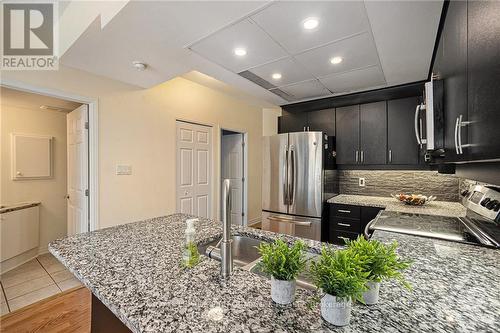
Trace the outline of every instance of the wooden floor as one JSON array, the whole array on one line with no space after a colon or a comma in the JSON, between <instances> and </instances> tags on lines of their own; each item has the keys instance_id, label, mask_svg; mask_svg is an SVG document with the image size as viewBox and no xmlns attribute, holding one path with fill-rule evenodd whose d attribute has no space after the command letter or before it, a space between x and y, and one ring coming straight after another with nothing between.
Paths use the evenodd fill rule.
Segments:
<instances>
[{"instance_id":1,"label":"wooden floor","mask_svg":"<svg viewBox=\"0 0 500 333\"><path fill-rule=\"evenodd\" d=\"M28 332L59 333L67 332L76 333L86 333L90 332L91 313L91 295L88 289L83 287L79 287L56 295L3 316L0 319L0 332L5 333L17 332L22 333Z\"/></svg>"}]
</instances>

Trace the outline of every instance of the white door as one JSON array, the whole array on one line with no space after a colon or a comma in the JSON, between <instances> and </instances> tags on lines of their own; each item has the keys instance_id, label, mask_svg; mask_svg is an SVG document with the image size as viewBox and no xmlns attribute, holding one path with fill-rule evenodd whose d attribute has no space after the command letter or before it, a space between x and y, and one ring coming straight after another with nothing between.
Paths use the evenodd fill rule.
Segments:
<instances>
[{"instance_id":1,"label":"white door","mask_svg":"<svg viewBox=\"0 0 500 333\"><path fill-rule=\"evenodd\" d=\"M89 231L88 209L89 205L88 188L88 167L89 163L88 156L88 130L85 125L88 121L88 105L83 105L67 114L67 175L68 179L67 184L68 190L67 203L67 221L68 235L72 235Z\"/></svg>"},{"instance_id":2,"label":"white door","mask_svg":"<svg viewBox=\"0 0 500 333\"><path fill-rule=\"evenodd\" d=\"M243 177L244 173L243 154L243 134L228 134L226 135L222 135L222 142L221 153L222 159L221 182L225 179L230 179L231 183L231 213L232 223L238 225L243 225Z\"/></svg>"},{"instance_id":3,"label":"white door","mask_svg":"<svg viewBox=\"0 0 500 333\"><path fill-rule=\"evenodd\" d=\"M211 127L205 126L179 121L177 121L176 132L177 139L176 198L176 202L177 212L209 218L211 217L211 154L212 150Z\"/></svg>"}]
</instances>

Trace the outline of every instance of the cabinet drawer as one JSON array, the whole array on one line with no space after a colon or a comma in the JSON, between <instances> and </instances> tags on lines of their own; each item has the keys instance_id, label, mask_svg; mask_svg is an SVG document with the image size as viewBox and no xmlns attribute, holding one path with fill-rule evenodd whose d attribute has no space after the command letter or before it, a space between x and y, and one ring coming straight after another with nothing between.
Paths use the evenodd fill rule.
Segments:
<instances>
[{"instance_id":1,"label":"cabinet drawer","mask_svg":"<svg viewBox=\"0 0 500 333\"><path fill-rule=\"evenodd\" d=\"M348 205L332 204L330 207L330 216L345 217L355 219L359 219L360 217L360 207L358 206Z\"/></svg>"},{"instance_id":2,"label":"cabinet drawer","mask_svg":"<svg viewBox=\"0 0 500 333\"><path fill-rule=\"evenodd\" d=\"M334 217L332 220L332 225L335 230L346 231L357 233L361 232L360 231L361 225L361 221L359 220L354 219L342 218Z\"/></svg>"},{"instance_id":3,"label":"cabinet drawer","mask_svg":"<svg viewBox=\"0 0 500 333\"><path fill-rule=\"evenodd\" d=\"M334 230L330 232L330 242L341 245L344 245L346 239L350 240L354 240L358 238L358 233L344 231Z\"/></svg>"}]
</instances>

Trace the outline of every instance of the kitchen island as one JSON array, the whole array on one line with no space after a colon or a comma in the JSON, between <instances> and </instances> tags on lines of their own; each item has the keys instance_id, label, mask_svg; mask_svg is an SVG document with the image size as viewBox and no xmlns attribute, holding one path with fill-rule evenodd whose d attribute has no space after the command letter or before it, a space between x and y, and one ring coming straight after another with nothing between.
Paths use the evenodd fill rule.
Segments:
<instances>
[{"instance_id":1,"label":"kitchen island","mask_svg":"<svg viewBox=\"0 0 500 333\"><path fill-rule=\"evenodd\" d=\"M298 332L339 331L366 332L415 331L444 332L497 331L500 323L500 301L498 296L500 256L498 251L466 245L376 231L374 237L386 241L393 238L399 240L401 256L414 260L414 265L405 275L414 288L413 293L402 289L393 282L382 283L380 304L370 307L358 304L353 307L351 323L345 329L332 326L321 320L319 307L308 308L308 303L314 292L298 288L295 302L289 306L279 306L270 301L270 280L237 267L228 283L222 283L219 279L220 263L202 256L201 262L193 269L183 269L181 265L186 215L175 214L139 222L122 225L55 241L49 245L50 252L64 264L92 293L97 305L110 310L131 332L180 332L185 331L202 332ZM217 239L222 233L220 222L201 218L196 227L196 242L203 242ZM233 233L265 240L275 240L277 234L246 227L233 227ZM318 252L322 244L315 241L306 241L312 252ZM295 239L290 236L281 236L291 242Z\"/></svg>"}]
</instances>

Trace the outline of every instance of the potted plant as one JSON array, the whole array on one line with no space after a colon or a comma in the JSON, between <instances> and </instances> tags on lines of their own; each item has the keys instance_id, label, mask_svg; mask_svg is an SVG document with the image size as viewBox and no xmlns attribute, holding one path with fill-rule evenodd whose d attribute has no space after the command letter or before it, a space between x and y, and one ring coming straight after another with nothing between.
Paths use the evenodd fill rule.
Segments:
<instances>
[{"instance_id":1,"label":"potted plant","mask_svg":"<svg viewBox=\"0 0 500 333\"><path fill-rule=\"evenodd\" d=\"M295 242L291 247L281 239L278 239L272 243L261 243L258 248L262 257L259 264L261 270L271 276L271 296L274 302L281 304L288 304L294 301L296 286L296 278L305 268L305 252L306 246L304 242L300 241Z\"/></svg>"},{"instance_id":2,"label":"potted plant","mask_svg":"<svg viewBox=\"0 0 500 333\"><path fill-rule=\"evenodd\" d=\"M362 294L366 289L366 277L369 275L361 270L361 260L359 256L348 250L342 250L334 251L330 248L325 246L322 250L321 254L318 260L311 263L310 269L310 273L317 288L319 288L325 294L321 299L321 314L324 319L330 323L337 326L344 326L349 324L351 313L352 300L361 300Z\"/></svg>"},{"instance_id":3,"label":"potted plant","mask_svg":"<svg viewBox=\"0 0 500 333\"><path fill-rule=\"evenodd\" d=\"M411 286L406 282L401 272L411 265L410 261L405 261L398 257L396 250L398 246L396 240L390 244L385 244L376 240L367 240L361 236L353 241L347 241L347 248L360 257L362 260L361 266L364 272L368 273L367 280L367 291L363 293L363 297L364 303L370 305L378 303L379 297L380 281L387 279L395 279L408 289L411 290Z\"/></svg>"}]
</instances>

